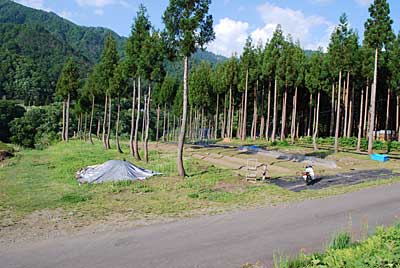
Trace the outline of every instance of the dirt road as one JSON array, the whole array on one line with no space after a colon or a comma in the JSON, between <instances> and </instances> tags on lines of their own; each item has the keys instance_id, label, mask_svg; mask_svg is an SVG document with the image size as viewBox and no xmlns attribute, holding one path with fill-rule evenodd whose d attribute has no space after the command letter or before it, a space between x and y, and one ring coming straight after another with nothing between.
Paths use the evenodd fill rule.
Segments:
<instances>
[{"instance_id":1,"label":"dirt road","mask_svg":"<svg viewBox=\"0 0 400 268\"><path fill-rule=\"evenodd\" d=\"M323 249L334 233L343 230L350 230L359 234L363 224L368 224L370 229L377 225L394 223L400 215L400 184L394 184L329 198L265 208L256 209L214 216L209 216L170 223L150 226L125 231L96 234L86 234L78 237L62 238L20 245L12 245L12 248L0 249L0 268L19 267L39 268L72 267L115 267L240 267L247 262L261 261L270 265L274 253L296 253L303 248L307 252Z\"/></svg>"}]
</instances>

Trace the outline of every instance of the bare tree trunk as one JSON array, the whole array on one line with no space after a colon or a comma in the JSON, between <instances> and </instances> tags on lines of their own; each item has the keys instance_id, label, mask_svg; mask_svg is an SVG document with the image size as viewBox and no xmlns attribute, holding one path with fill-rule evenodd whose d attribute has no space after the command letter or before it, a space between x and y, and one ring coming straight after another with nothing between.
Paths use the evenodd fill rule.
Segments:
<instances>
[{"instance_id":1,"label":"bare tree trunk","mask_svg":"<svg viewBox=\"0 0 400 268\"><path fill-rule=\"evenodd\" d=\"M62 115L62 131L61 135L62 141L65 141L65 118L66 102L64 98L63 102Z\"/></svg>"},{"instance_id":2,"label":"bare tree trunk","mask_svg":"<svg viewBox=\"0 0 400 268\"><path fill-rule=\"evenodd\" d=\"M223 138L227 137L228 130L227 125L229 125L229 123L227 123L227 113L226 115L227 110L226 108L227 96L225 92L224 102L223 117L221 124L221 134L220 136L223 140ZM229 119L229 114L228 117ZM217 96L218 98L218 95Z\"/></svg>"},{"instance_id":3,"label":"bare tree trunk","mask_svg":"<svg viewBox=\"0 0 400 268\"><path fill-rule=\"evenodd\" d=\"M229 94L229 103L228 120L228 127L227 125L228 133L228 138L232 138L231 129L232 129L232 125L231 125L233 120L232 115L232 86L230 83Z\"/></svg>"},{"instance_id":4,"label":"bare tree trunk","mask_svg":"<svg viewBox=\"0 0 400 268\"><path fill-rule=\"evenodd\" d=\"M336 121L335 138L334 149L336 154L338 151L338 142L340 126L340 102L341 90L342 72L340 69L339 78L338 94L337 103L337 114Z\"/></svg>"},{"instance_id":5,"label":"bare tree trunk","mask_svg":"<svg viewBox=\"0 0 400 268\"><path fill-rule=\"evenodd\" d=\"M137 104L136 121L135 125L134 142L134 152L135 158L139 161L141 160L140 153L139 155L138 138L139 123L140 117L140 109L141 103L140 105L141 97L141 78L139 75L138 80L138 87L137 91L138 93Z\"/></svg>"},{"instance_id":6,"label":"bare tree trunk","mask_svg":"<svg viewBox=\"0 0 400 268\"><path fill-rule=\"evenodd\" d=\"M167 116L167 141L170 141L171 137L170 132L170 112L168 109Z\"/></svg>"},{"instance_id":7,"label":"bare tree trunk","mask_svg":"<svg viewBox=\"0 0 400 268\"><path fill-rule=\"evenodd\" d=\"M108 100L108 96L106 93L105 98L105 100L103 120L103 125L102 140L104 148L107 149L106 140L106 132L107 116Z\"/></svg>"},{"instance_id":8,"label":"bare tree trunk","mask_svg":"<svg viewBox=\"0 0 400 268\"><path fill-rule=\"evenodd\" d=\"M69 140L69 118L70 102L70 93L68 93L66 109L66 118L65 122L66 120L65 133L65 139L67 143Z\"/></svg>"},{"instance_id":9,"label":"bare tree trunk","mask_svg":"<svg viewBox=\"0 0 400 268\"><path fill-rule=\"evenodd\" d=\"M263 82L262 93L261 100L262 98L261 107L261 111L260 128L260 135L259 133L260 138L264 137L265 122L264 109L264 105L265 89L264 84Z\"/></svg>"},{"instance_id":10,"label":"bare tree trunk","mask_svg":"<svg viewBox=\"0 0 400 268\"><path fill-rule=\"evenodd\" d=\"M240 109L238 124L237 138L241 138L242 134L242 128L243 130L242 125L243 116L244 102L244 94L242 91L242 97Z\"/></svg>"},{"instance_id":11,"label":"bare tree trunk","mask_svg":"<svg viewBox=\"0 0 400 268\"><path fill-rule=\"evenodd\" d=\"M144 106L142 122L141 135L141 139L143 149L144 147L144 136L146 121L147 105L147 97L145 94L144 99Z\"/></svg>"},{"instance_id":12,"label":"bare tree trunk","mask_svg":"<svg viewBox=\"0 0 400 268\"><path fill-rule=\"evenodd\" d=\"M332 86L332 90L331 103L331 110L330 127L330 131L329 129L330 136L333 136L334 126L334 122L335 106L335 86L333 82Z\"/></svg>"},{"instance_id":13,"label":"bare tree trunk","mask_svg":"<svg viewBox=\"0 0 400 268\"><path fill-rule=\"evenodd\" d=\"M376 48L375 53L374 77L374 80L371 91L370 112L369 135L368 133L368 154L372 154L373 152L373 132L375 124L375 114L376 94L377 83L378 69L378 48Z\"/></svg>"},{"instance_id":14,"label":"bare tree trunk","mask_svg":"<svg viewBox=\"0 0 400 268\"><path fill-rule=\"evenodd\" d=\"M309 111L308 124L307 135L308 137L311 136L311 129L312 125L311 127L312 117L312 103L313 95L311 92L310 96L309 105Z\"/></svg>"},{"instance_id":15,"label":"bare tree trunk","mask_svg":"<svg viewBox=\"0 0 400 268\"><path fill-rule=\"evenodd\" d=\"M231 115L230 119L231 121L230 126L229 137L232 138L233 136L233 132L234 118L235 106L233 102L232 107Z\"/></svg>"},{"instance_id":16,"label":"bare tree trunk","mask_svg":"<svg viewBox=\"0 0 400 268\"><path fill-rule=\"evenodd\" d=\"M255 140L256 138L257 133L257 128L258 114L257 99L258 83L259 83L257 79L256 86L254 87L253 96L253 112L252 129L252 139Z\"/></svg>"},{"instance_id":17,"label":"bare tree trunk","mask_svg":"<svg viewBox=\"0 0 400 268\"><path fill-rule=\"evenodd\" d=\"M386 112L385 129L385 133L384 137L386 142L388 139L387 134L389 126L389 119L390 113L389 115L390 109L390 100L391 90L390 88L388 89L387 98Z\"/></svg>"},{"instance_id":18,"label":"bare tree trunk","mask_svg":"<svg viewBox=\"0 0 400 268\"><path fill-rule=\"evenodd\" d=\"M400 96L397 96L397 100L396 113L396 127L398 140L400 143L400 125L399 127L400 122L399 113L400 113L399 108L400 110Z\"/></svg>"},{"instance_id":19,"label":"bare tree trunk","mask_svg":"<svg viewBox=\"0 0 400 268\"><path fill-rule=\"evenodd\" d=\"M361 142L362 130L363 112L364 93L364 90L361 91L360 109L359 123L358 128L357 149L356 147L357 152L360 152L361 150Z\"/></svg>"},{"instance_id":20,"label":"bare tree trunk","mask_svg":"<svg viewBox=\"0 0 400 268\"><path fill-rule=\"evenodd\" d=\"M365 96L364 114L363 131L363 136L366 137L367 137L367 123L369 122L368 118L369 118L368 108L368 104L369 86L369 79L367 79L366 93Z\"/></svg>"},{"instance_id":21,"label":"bare tree trunk","mask_svg":"<svg viewBox=\"0 0 400 268\"><path fill-rule=\"evenodd\" d=\"M166 107L166 102L164 105L164 109L163 124L163 140L165 143L166 139L166 118L167 114Z\"/></svg>"},{"instance_id":22,"label":"bare tree trunk","mask_svg":"<svg viewBox=\"0 0 400 268\"><path fill-rule=\"evenodd\" d=\"M185 56L184 61L184 73L183 100L183 109L181 125L180 133L178 143L178 144L177 167L179 176L183 177L186 175L183 163L183 150L185 140L186 124L187 111L188 93L188 68L189 60L188 56Z\"/></svg>"},{"instance_id":23,"label":"bare tree trunk","mask_svg":"<svg viewBox=\"0 0 400 268\"><path fill-rule=\"evenodd\" d=\"M97 128L97 132L96 132L98 140L99 138L100 140L100 135L101 121L100 117L98 117Z\"/></svg>"},{"instance_id":24,"label":"bare tree trunk","mask_svg":"<svg viewBox=\"0 0 400 268\"><path fill-rule=\"evenodd\" d=\"M353 88L350 101L349 108L349 118L348 122L347 137L352 137L353 127L354 108L354 88Z\"/></svg>"},{"instance_id":25,"label":"bare tree trunk","mask_svg":"<svg viewBox=\"0 0 400 268\"><path fill-rule=\"evenodd\" d=\"M241 139L243 142L246 138L247 132L247 105L248 87L248 81L249 71L247 68L246 73L245 91L245 96L243 114L242 123L242 134Z\"/></svg>"},{"instance_id":26,"label":"bare tree trunk","mask_svg":"<svg viewBox=\"0 0 400 268\"><path fill-rule=\"evenodd\" d=\"M274 90L274 99L273 122L273 126L271 140L273 143L275 140L276 131L277 119L277 79L275 79Z\"/></svg>"},{"instance_id":27,"label":"bare tree trunk","mask_svg":"<svg viewBox=\"0 0 400 268\"><path fill-rule=\"evenodd\" d=\"M205 130L204 121L205 121L204 118L204 108L202 108L201 115L201 139L202 141L205 137L204 128Z\"/></svg>"},{"instance_id":28,"label":"bare tree trunk","mask_svg":"<svg viewBox=\"0 0 400 268\"><path fill-rule=\"evenodd\" d=\"M294 144L295 136L296 126L297 108L297 95L298 89L296 85L295 89L295 93L293 99L293 107L292 114L291 131L291 143Z\"/></svg>"},{"instance_id":29,"label":"bare tree trunk","mask_svg":"<svg viewBox=\"0 0 400 268\"><path fill-rule=\"evenodd\" d=\"M145 138L145 143L144 150L145 160L147 164L149 161L148 147L149 135L150 116L150 110L151 92L151 86L149 86L148 98L147 102L146 115L146 121Z\"/></svg>"},{"instance_id":30,"label":"bare tree trunk","mask_svg":"<svg viewBox=\"0 0 400 268\"><path fill-rule=\"evenodd\" d=\"M123 152L120 145L119 138L119 132L120 116L120 97L118 96L117 113L117 118L116 123L115 138L117 151L120 153L124 153Z\"/></svg>"},{"instance_id":31,"label":"bare tree trunk","mask_svg":"<svg viewBox=\"0 0 400 268\"><path fill-rule=\"evenodd\" d=\"M281 133L280 138L282 140L284 140L286 135L285 136L286 128L286 121L287 101L288 89L286 84L284 94L283 96L282 111Z\"/></svg>"},{"instance_id":32,"label":"bare tree trunk","mask_svg":"<svg viewBox=\"0 0 400 268\"><path fill-rule=\"evenodd\" d=\"M156 129L156 140L158 143L159 139L159 129L160 113L160 105L158 105L157 108L157 114Z\"/></svg>"},{"instance_id":33,"label":"bare tree trunk","mask_svg":"<svg viewBox=\"0 0 400 268\"><path fill-rule=\"evenodd\" d=\"M109 104L108 119L108 123L107 140L107 149L110 149L111 148L110 144L111 128L111 116L112 112L111 114L112 106L112 99L110 95L109 97Z\"/></svg>"},{"instance_id":34,"label":"bare tree trunk","mask_svg":"<svg viewBox=\"0 0 400 268\"><path fill-rule=\"evenodd\" d=\"M349 92L350 86L349 88L350 72L347 72L347 79L346 86L344 89L344 93L345 101L344 99L345 105L344 122L343 137L347 137L348 135L348 131L347 133L348 127L348 106Z\"/></svg>"},{"instance_id":35,"label":"bare tree trunk","mask_svg":"<svg viewBox=\"0 0 400 268\"><path fill-rule=\"evenodd\" d=\"M316 139L318 135L319 122L319 118L320 102L320 91L318 91L317 100L316 117L315 125L314 127L313 142L314 150L318 150L317 145Z\"/></svg>"},{"instance_id":36,"label":"bare tree trunk","mask_svg":"<svg viewBox=\"0 0 400 268\"><path fill-rule=\"evenodd\" d=\"M219 94L217 94L217 103L215 119L215 127L214 134L215 140L217 139L218 129L218 125L219 109ZM226 109L225 108L225 104L224 106L224 125L225 123L225 113ZM226 104L226 94L225 96L225 102Z\"/></svg>"},{"instance_id":37,"label":"bare tree trunk","mask_svg":"<svg viewBox=\"0 0 400 268\"><path fill-rule=\"evenodd\" d=\"M85 111L85 116L84 131L84 140L86 143L87 139L87 114Z\"/></svg>"},{"instance_id":38,"label":"bare tree trunk","mask_svg":"<svg viewBox=\"0 0 400 268\"><path fill-rule=\"evenodd\" d=\"M269 139L269 135L270 119L270 113L271 93L271 82L269 82L268 92L267 109L267 120L266 124L265 137L268 142Z\"/></svg>"},{"instance_id":39,"label":"bare tree trunk","mask_svg":"<svg viewBox=\"0 0 400 268\"><path fill-rule=\"evenodd\" d=\"M316 108L318 107L314 107L313 112L313 116L312 131L312 135L314 135L316 123Z\"/></svg>"},{"instance_id":40,"label":"bare tree trunk","mask_svg":"<svg viewBox=\"0 0 400 268\"><path fill-rule=\"evenodd\" d=\"M134 154L134 139L135 121L135 111L136 93L136 88L135 83L136 85L135 79L132 79L132 96L131 115L131 123L130 138L129 142L130 150L130 154L133 158Z\"/></svg>"},{"instance_id":41,"label":"bare tree trunk","mask_svg":"<svg viewBox=\"0 0 400 268\"><path fill-rule=\"evenodd\" d=\"M82 118L82 113L80 113L78 117L77 131L77 135L80 140L82 140L81 132Z\"/></svg>"},{"instance_id":42,"label":"bare tree trunk","mask_svg":"<svg viewBox=\"0 0 400 268\"><path fill-rule=\"evenodd\" d=\"M92 134L93 121L94 113L95 101L95 97L96 96L92 95L92 103L91 112L89 128L89 140L91 144L95 144L93 143Z\"/></svg>"}]
</instances>

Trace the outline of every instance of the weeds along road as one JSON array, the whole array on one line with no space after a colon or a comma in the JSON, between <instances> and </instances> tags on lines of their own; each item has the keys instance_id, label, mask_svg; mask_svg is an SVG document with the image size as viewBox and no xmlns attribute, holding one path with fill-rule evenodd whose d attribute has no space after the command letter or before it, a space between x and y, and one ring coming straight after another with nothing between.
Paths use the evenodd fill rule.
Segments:
<instances>
[{"instance_id":1,"label":"weeds along road","mask_svg":"<svg viewBox=\"0 0 400 268\"><path fill-rule=\"evenodd\" d=\"M240 267L247 262L261 261L270 265L275 253L297 253L302 249L308 252L322 249L336 232L350 229L357 234L362 230L362 226L368 224L370 230L377 225L393 224L400 215L400 183L363 190L353 193L322 199L306 201L299 203L242 211L214 216L210 216L139 228L126 231L84 235L77 237L63 238L16 246L0 251L0 267L27 267L31 268L80 267L175 267Z\"/></svg>"}]
</instances>

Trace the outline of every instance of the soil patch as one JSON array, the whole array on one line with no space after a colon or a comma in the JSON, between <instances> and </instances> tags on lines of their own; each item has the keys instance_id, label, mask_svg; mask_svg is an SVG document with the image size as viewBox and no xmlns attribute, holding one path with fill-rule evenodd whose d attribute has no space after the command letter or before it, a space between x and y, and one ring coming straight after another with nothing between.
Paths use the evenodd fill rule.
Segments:
<instances>
[{"instance_id":1,"label":"soil patch","mask_svg":"<svg viewBox=\"0 0 400 268\"><path fill-rule=\"evenodd\" d=\"M13 157L13 154L11 152L3 150L0 150L0 162L5 160L6 159L10 157Z\"/></svg>"},{"instance_id":2,"label":"soil patch","mask_svg":"<svg viewBox=\"0 0 400 268\"><path fill-rule=\"evenodd\" d=\"M286 178L282 178L274 179L270 181L276 185L294 192L299 192L305 190L316 190L326 188L333 186L344 185L352 185L361 183L371 181L382 179L389 179L395 177L400 176L400 173L393 173L393 171L386 169L379 169L377 170L370 170L354 171L346 173L339 173L335 175L331 175L318 177L310 184L312 185L306 185L302 177Z\"/></svg>"}]
</instances>

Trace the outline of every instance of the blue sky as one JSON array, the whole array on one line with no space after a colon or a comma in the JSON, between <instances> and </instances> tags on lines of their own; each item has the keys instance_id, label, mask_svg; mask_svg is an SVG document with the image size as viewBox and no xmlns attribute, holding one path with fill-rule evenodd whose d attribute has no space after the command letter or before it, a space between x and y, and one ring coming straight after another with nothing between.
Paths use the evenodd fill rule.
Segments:
<instances>
[{"instance_id":1,"label":"blue sky","mask_svg":"<svg viewBox=\"0 0 400 268\"><path fill-rule=\"evenodd\" d=\"M218 54L229 56L234 52L241 53L244 42L249 34L256 41L260 40L264 42L270 38L277 24L281 24L285 33L290 33L295 40L300 40L302 46L307 49L316 49L321 46L325 48L329 41L329 35L343 12L347 13L351 26L357 29L361 38L364 28L364 23L369 16L368 7L373 0L231 0L213 0L210 11L214 18L214 26L216 34L216 40L208 46L209 50ZM128 36L133 19L141 2L146 6L152 22L158 29L163 27L161 17L168 4L168 0L44 0L15 0L28 6L54 12L80 25L93 26L101 26L109 28L124 36ZM391 16L394 21L394 31L398 32L400 24L400 0L389 0L391 11Z\"/></svg>"}]
</instances>

